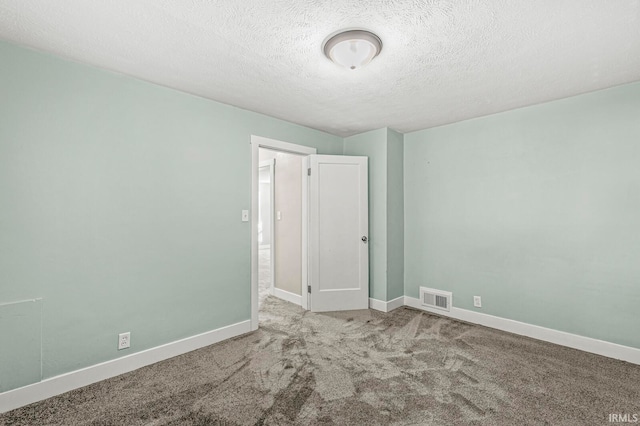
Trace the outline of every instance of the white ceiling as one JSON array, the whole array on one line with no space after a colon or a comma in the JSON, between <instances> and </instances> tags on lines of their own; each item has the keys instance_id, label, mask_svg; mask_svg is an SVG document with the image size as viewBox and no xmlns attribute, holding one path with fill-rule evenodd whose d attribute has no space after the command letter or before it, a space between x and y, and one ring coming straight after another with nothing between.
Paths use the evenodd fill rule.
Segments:
<instances>
[{"instance_id":1,"label":"white ceiling","mask_svg":"<svg viewBox=\"0 0 640 426\"><path fill-rule=\"evenodd\" d=\"M640 0L467 0L108 0L0 0L0 38L215 100L343 136L387 126L404 133L640 80ZM368 67L353 71L342 69L327 60L320 50L326 36L344 28L366 28L379 35L384 45L382 52Z\"/></svg>"}]
</instances>

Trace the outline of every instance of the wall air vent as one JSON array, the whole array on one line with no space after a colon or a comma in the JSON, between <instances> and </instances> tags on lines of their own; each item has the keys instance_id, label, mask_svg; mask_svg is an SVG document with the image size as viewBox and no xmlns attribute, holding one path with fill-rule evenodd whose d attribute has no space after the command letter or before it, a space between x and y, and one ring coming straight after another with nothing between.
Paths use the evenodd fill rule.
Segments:
<instances>
[{"instance_id":1,"label":"wall air vent","mask_svg":"<svg viewBox=\"0 0 640 426\"><path fill-rule=\"evenodd\" d=\"M450 311L451 306L452 302L452 293L450 292L439 290L424 287L420 287L420 298L422 306L446 311Z\"/></svg>"}]
</instances>

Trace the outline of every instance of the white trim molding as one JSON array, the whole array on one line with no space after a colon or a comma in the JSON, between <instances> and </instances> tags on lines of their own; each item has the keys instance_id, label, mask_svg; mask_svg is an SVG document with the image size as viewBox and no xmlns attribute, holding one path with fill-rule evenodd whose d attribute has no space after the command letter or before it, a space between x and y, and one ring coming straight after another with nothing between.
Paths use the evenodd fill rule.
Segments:
<instances>
[{"instance_id":1,"label":"white trim molding","mask_svg":"<svg viewBox=\"0 0 640 426\"><path fill-rule=\"evenodd\" d=\"M422 306L420 299L404 296L404 305L431 313L464 321L548 342L624 361L640 365L640 349L630 347L547 328L517 321L454 307L448 312Z\"/></svg>"},{"instance_id":2,"label":"white trim molding","mask_svg":"<svg viewBox=\"0 0 640 426\"><path fill-rule=\"evenodd\" d=\"M53 377L23 387L0 393L0 413L2 413L100 381L132 371L218 342L247 333L251 331L251 323L249 319L238 323L138 352L119 358Z\"/></svg>"},{"instance_id":3,"label":"white trim molding","mask_svg":"<svg viewBox=\"0 0 640 426\"><path fill-rule=\"evenodd\" d=\"M369 307L372 309L384 312L389 312L400 307L404 305L404 295L387 302L372 298L369 298Z\"/></svg>"},{"instance_id":4,"label":"white trim molding","mask_svg":"<svg viewBox=\"0 0 640 426\"><path fill-rule=\"evenodd\" d=\"M295 304L302 307L302 299L301 295L298 295L285 290L273 287L273 294L274 296L284 300Z\"/></svg>"}]
</instances>

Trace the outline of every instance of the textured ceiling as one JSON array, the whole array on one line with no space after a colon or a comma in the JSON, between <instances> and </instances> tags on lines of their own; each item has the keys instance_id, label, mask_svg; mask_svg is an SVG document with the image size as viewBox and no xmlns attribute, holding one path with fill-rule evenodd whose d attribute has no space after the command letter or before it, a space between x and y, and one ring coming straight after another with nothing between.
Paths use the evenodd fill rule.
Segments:
<instances>
[{"instance_id":1,"label":"textured ceiling","mask_svg":"<svg viewBox=\"0 0 640 426\"><path fill-rule=\"evenodd\" d=\"M215 100L343 136L387 126L404 133L640 80L640 0L496 0L492 1L382 0L57 0L0 0L0 38ZM339 68L324 57L320 49L326 36L342 28L365 28L378 34L384 43L382 53L367 67L353 71Z\"/></svg>"}]
</instances>

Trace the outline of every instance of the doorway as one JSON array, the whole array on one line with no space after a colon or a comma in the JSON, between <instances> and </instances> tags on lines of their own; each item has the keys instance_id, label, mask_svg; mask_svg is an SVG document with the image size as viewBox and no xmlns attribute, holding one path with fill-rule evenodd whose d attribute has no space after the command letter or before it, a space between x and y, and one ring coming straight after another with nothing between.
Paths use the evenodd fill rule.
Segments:
<instances>
[{"instance_id":1,"label":"doorway","mask_svg":"<svg viewBox=\"0 0 640 426\"><path fill-rule=\"evenodd\" d=\"M252 191L251 214L251 263L252 267L251 280L251 329L255 331L258 327L259 304L260 296L259 286L260 278L260 249L259 245L260 175L260 150L268 150L272 153L276 153L274 176L277 176L277 153L284 153L299 156L308 156L316 153L316 149L308 147L275 140L252 135L251 140L252 166ZM270 256L273 260L271 271L271 287L276 296L286 299L288 291L278 291L278 270L276 257L278 252L277 234L278 210L272 209L275 226L271 235ZM301 267L299 281L302 286L306 286L306 278ZM299 240L295 248L300 254L303 241ZM284 211L280 211L280 221L284 221L287 216L283 215ZM273 184L274 192L278 191L274 180ZM303 308L305 304L306 300L302 300ZM303 169L300 165L299 172ZM264 156L264 160L269 159Z\"/></svg>"},{"instance_id":2,"label":"doorway","mask_svg":"<svg viewBox=\"0 0 640 426\"><path fill-rule=\"evenodd\" d=\"M369 304L368 254L369 250L368 221L368 157L333 155L316 155L316 149L260 137L251 136L252 165L251 244L251 326L253 331L259 326L260 236L264 229L260 217L260 162L275 157L273 187L275 195L270 217L277 224L272 228L270 257L277 261L271 263L271 286L274 296L299 304L303 309L317 312L339 310L367 309ZM296 186L298 210L285 212L278 207L278 159L295 158L293 180ZM284 256L284 263L279 264L277 259L285 247L284 241L278 241L278 224L284 218L294 219L298 225L297 237L288 242L293 250ZM295 265L293 271L295 292L281 288L285 283L280 265L290 266ZM261 153L272 155L261 158Z\"/></svg>"},{"instance_id":3,"label":"doorway","mask_svg":"<svg viewBox=\"0 0 640 426\"><path fill-rule=\"evenodd\" d=\"M275 157L267 160L260 160L259 177L258 230L258 266L259 288L259 308L268 295L273 295L275 279L275 237L274 233L275 227Z\"/></svg>"},{"instance_id":4,"label":"doorway","mask_svg":"<svg viewBox=\"0 0 640 426\"><path fill-rule=\"evenodd\" d=\"M259 203L258 216L259 310L269 294L301 306L302 270L302 163L305 156L259 147ZM274 169L273 178L269 184L269 171L268 166ZM267 208L271 195L274 199L269 209ZM273 227L269 226L273 217Z\"/></svg>"}]
</instances>

